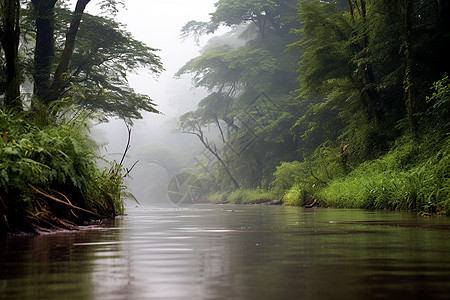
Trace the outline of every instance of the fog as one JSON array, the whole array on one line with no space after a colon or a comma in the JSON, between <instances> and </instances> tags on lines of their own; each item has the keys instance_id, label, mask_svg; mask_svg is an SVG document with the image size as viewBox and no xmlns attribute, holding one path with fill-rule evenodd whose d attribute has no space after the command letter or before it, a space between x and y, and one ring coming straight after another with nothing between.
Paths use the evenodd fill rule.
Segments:
<instances>
[{"instance_id":1,"label":"fog","mask_svg":"<svg viewBox=\"0 0 450 300\"><path fill-rule=\"evenodd\" d=\"M137 161L138 162L131 172L127 182L133 194L140 203L145 203L159 201L166 201L167 184L171 177L183 168L188 167L194 156L202 150L201 146L195 137L175 133L177 117L185 112L195 109L198 102L206 95L206 91L193 88L189 77L174 79L174 74L190 59L197 56L201 48L211 36L202 38L199 45L192 39L181 40L180 31L187 21L193 20L204 21L209 20L209 13L213 12L215 0L196 0L192 1L176 0L152 1L126 0L126 9L119 12L117 18L135 38L154 48L160 49L156 54L161 57L165 71L156 78L144 70L138 70L137 74L130 74L128 79L131 86L136 92L148 95L153 99L162 114L143 113L143 119L134 121L131 138L131 147L124 162L124 167L129 168ZM92 136L102 145L102 155L108 160L120 160L126 146L128 135L126 126L122 120L113 119L107 123L95 125L92 129ZM94 13L97 8L91 4L87 11Z\"/></svg>"}]
</instances>

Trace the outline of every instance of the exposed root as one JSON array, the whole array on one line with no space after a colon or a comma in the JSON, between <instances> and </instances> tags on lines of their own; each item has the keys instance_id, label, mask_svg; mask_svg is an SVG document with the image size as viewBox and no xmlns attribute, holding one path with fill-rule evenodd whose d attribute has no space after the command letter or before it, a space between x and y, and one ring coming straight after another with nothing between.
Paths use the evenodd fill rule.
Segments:
<instances>
[{"instance_id":1,"label":"exposed root","mask_svg":"<svg viewBox=\"0 0 450 300\"><path fill-rule=\"evenodd\" d=\"M7 211L7 207L5 203L2 198L1 196L0 198L0 213L2 217L0 220L0 230L2 226L3 227L7 229L9 228L9 224L8 219L6 212Z\"/></svg>"},{"instance_id":2,"label":"exposed root","mask_svg":"<svg viewBox=\"0 0 450 300\"><path fill-rule=\"evenodd\" d=\"M49 190L53 195L50 194L42 189L29 184L28 185L35 193L33 205L33 211L26 210L25 218L28 223L30 228L37 234L49 232L62 229L71 230L77 230L79 225L83 225L86 221L94 219L98 220L108 218L108 216L99 214L95 212L73 205L67 196L55 190Z\"/></svg>"},{"instance_id":3,"label":"exposed root","mask_svg":"<svg viewBox=\"0 0 450 300\"><path fill-rule=\"evenodd\" d=\"M70 201L69 202L66 196L67 202L65 202L52 196L40 189L35 187L30 184L27 185L32 188L34 190L39 194L47 198L48 199L58 203L63 204L72 208L73 209L92 215L98 218L100 218L105 217L89 210L84 209L71 204Z\"/></svg>"}]
</instances>

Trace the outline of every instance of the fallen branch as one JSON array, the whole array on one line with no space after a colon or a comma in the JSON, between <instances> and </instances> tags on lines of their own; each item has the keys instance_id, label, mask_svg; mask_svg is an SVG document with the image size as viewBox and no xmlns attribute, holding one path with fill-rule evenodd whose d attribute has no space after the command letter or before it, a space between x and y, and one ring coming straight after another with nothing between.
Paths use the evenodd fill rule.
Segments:
<instances>
[{"instance_id":1,"label":"fallen branch","mask_svg":"<svg viewBox=\"0 0 450 300\"><path fill-rule=\"evenodd\" d=\"M72 208L73 209L87 213L95 216L100 218L104 218L102 216L96 213L89 210L84 209L71 204L63 201L52 196L38 188L35 187L30 184L27 185L34 190L39 194L47 198L48 199L58 203L63 204Z\"/></svg>"},{"instance_id":2,"label":"fallen branch","mask_svg":"<svg viewBox=\"0 0 450 300\"><path fill-rule=\"evenodd\" d=\"M55 190L51 189L52 192L56 193L65 199L68 204L72 205L72 204L68 198L68 197L61 193ZM72 208L70 211L74 217L79 218L73 211Z\"/></svg>"}]
</instances>

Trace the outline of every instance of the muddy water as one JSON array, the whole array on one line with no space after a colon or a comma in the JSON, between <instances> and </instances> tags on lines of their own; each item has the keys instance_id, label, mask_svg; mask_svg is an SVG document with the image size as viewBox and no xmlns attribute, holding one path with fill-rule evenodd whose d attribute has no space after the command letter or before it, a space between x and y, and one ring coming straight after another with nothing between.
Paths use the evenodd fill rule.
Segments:
<instances>
[{"instance_id":1,"label":"muddy water","mask_svg":"<svg viewBox=\"0 0 450 300\"><path fill-rule=\"evenodd\" d=\"M0 241L0 299L256 299L450 299L450 218L442 217L426 218L407 213L373 212L359 210L307 209L291 207L210 205L185 208L140 206L128 208L127 214L112 223L74 233L67 232L34 237L12 237Z\"/></svg>"}]
</instances>

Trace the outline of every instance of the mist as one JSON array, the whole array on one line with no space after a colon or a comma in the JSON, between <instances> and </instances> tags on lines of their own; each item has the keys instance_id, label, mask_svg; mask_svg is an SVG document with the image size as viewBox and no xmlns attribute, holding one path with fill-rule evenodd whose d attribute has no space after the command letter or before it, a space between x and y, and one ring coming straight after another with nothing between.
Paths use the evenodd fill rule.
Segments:
<instances>
[{"instance_id":1,"label":"mist","mask_svg":"<svg viewBox=\"0 0 450 300\"><path fill-rule=\"evenodd\" d=\"M174 78L174 74L188 61L197 55L210 36L202 38L199 43L190 38L182 40L180 36L180 29L190 20L196 20L205 21L209 20L209 13L213 11L215 0L201 0L191 1L173 0L161 2L144 2L136 0L127 0L126 9L118 13L117 18L136 39L141 41L153 48L160 49L155 53L161 57L165 71L156 78L145 70L139 70L128 75L129 84L136 92L150 96L161 113L158 114L143 112L143 119L135 120L132 128L130 148L124 161L124 167L129 168L136 163L127 180L127 184L139 203L145 203L159 201L166 201L167 184L172 176L183 168L188 167L196 154L202 150L200 145L195 137L176 132L178 116L188 111L195 109L199 101L208 94L204 89L193 88L190 77ZM110 119L108 123L95 124L90 132L93 137L101 146L101 154L105 160L114 161L119 161L124 153L128 138L127 125L121 119ZM91 6L89 12L98 8Z\"/></svg>"}]
</instances>

